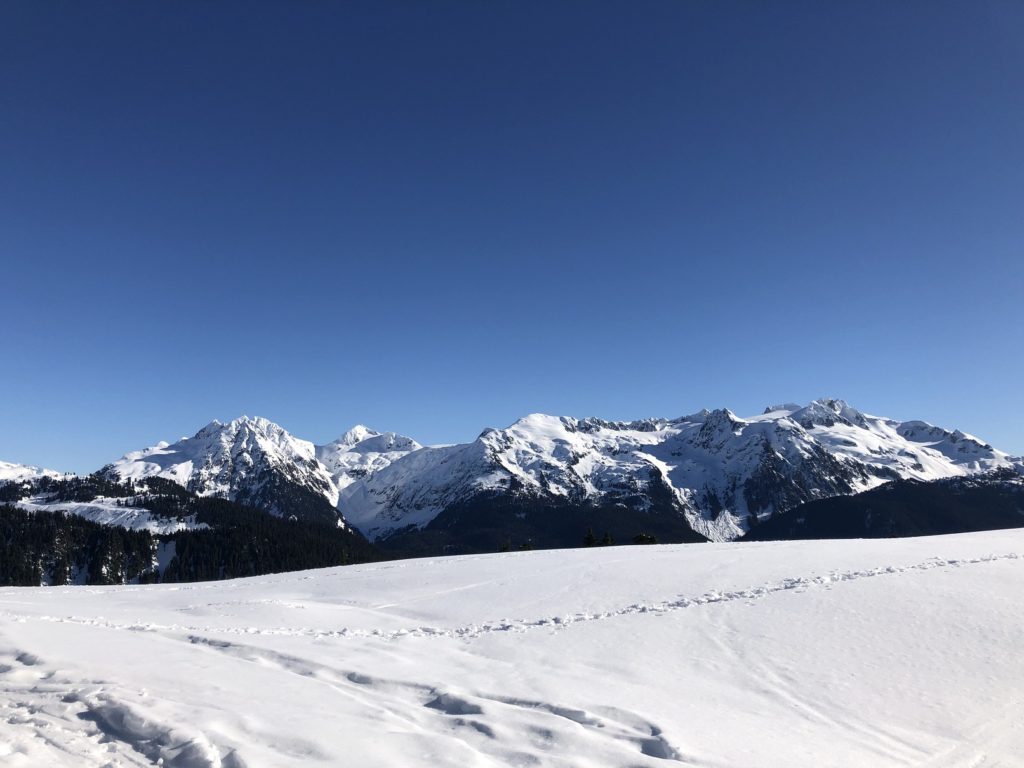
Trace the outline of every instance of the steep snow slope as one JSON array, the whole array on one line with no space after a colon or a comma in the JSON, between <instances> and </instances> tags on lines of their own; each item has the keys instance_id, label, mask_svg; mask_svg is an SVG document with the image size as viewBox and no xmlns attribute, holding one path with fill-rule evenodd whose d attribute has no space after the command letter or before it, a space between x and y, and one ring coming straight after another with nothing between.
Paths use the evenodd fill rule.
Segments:
<instances>
[{"instance_id":1,"label":"steep snow slope","mask_svg":"<svg viewBox=\"0 0 1024 768\"><path fill-rule=\"evenodd\" d=\"M742 419L727 410L705 411L679 419L624 422L531 415L502 430L487 430L473 443L415 451L342 489L338 503L348 519L374 540L413 526L426 526L447 508L482 495L515 495L568 500L581 504L615 503L641 512L649 508L654 494L668 495L693 529L713 540L733 539L749 527L751 516L764 517L812 499L857 492L896 478L931 479L1011 466L1015 460L972 437L917 422L900 422L865 414L838 400L817 400L804 407L791 404L770 407L760 416Z\"/></svg>"},{"instance_id":2,"label":"steep snow slope","mask_svg":"<svg viewBox=\"0 0 1024 768\"><path fill-rule=\"evenodd\" d=\"M315 446L316 457L327 469L336 488L342 489L359 479L382 469L399 458L422 447L415 440L392 432L380 433L358 424L336 440L325 445Z\"/></svg>"},{"instance_id":3,"label":"steep snow slope","mask_svg":"<svg viewBox=\"0 0 1024 768\"><path fill-rule=\"evenodd\" d=\"M193 515L181 519L155 514L143 507L126 506L120 503L126 499L98 497L87 502L65 501L55 501L45 495L37 495L15 502L15 506L28 511L50 513L61 512L84 518L100 525L115 526L133 530L147 530L155 534L167 534L185 530L196 530L206 528L205 524L197 523Z\"/></svg>"},{"instance_id":4,"label":"steep snow slope","mask_svg":"<svg viewBox=\"0 0 1024 768\"><path fill-rule=\"evenodd\" d=\"M162 443L144 450L130 453L107 467L105 471L122 480L136 480L156 476L172 480L200 495L221 497L265 509L279 515L319 519L338 518L330 508L337 503L337 492L329 472L317 459L314 444L297 438L267 419L242 417L226 424L214 420L190 438L184 438L173 444Z\"/></svg>"},{"instance_id":5,"label":"steep snow slope","mask_svg":"<svg viewBox=\"0 0 1024 768\"><path fill-rule=\"evenodd\" d=\"M12 766L166 765L178 768L312 766L408 767L529 766L568 768L687 765L708 768L812 768L1017 766L1024 751L1024 657L1020 652L1020 628L1024 623L1024 530L902 540L710 544L536 552L395 562L180 587L1 589L0 601L0 762Z\"/></svg>"}]
</instances>

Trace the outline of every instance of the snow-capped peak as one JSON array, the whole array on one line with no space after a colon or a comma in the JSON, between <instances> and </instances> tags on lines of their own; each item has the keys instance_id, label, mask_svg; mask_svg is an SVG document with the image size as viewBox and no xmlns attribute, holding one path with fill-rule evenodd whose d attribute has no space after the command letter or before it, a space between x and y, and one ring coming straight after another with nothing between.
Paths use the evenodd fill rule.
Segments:
<instances>
[{"instance_id":1,"label":"snow-capped peak","mask_svg":"<svg viewBox=\"0 0 1024 768\"><path fill-rule=\"evenodd\" d=\"M122 479L168 478L199 494L219 496L287 515L296 514L337 521L337 509L371 538L428 525L443 512L497 499L537 502L537 509L596 506L677 517L703 536L714 539L734 538L759 520L812 499L858 492L896 478L927 480L1024 465L970 434L917 421L901 422L864 413L838 398L821 398L804 405L789 403L770 406L763 414L742 418L724 407L673 419L650 418L627 422L532 413L503 429L486 429L470 443L425 448L407 436L356 425L332 442L320 446L297 438L266 418L241 417L229 422L212 421L192 436L127 454L105 470ZM0 463L0 479L38 476L46 471Z\"/></svg>"},{"instance_id":2,"label":"snow-capped peak","mask_svg":"<svg viewBox=\"0 0 1024 768\"><path fill-rule=\"evenodd\" d=\"M0 483L5 482L22 482L34 480L44 477L50 477L57 478L62 476L60 473L54 470L45 469L33 466L0 461Z\"/></svg>"},{"instance_id":3,"label":"snow-capped peak","mask_svg":"<svg viewBox=\"0 0 1024 768\"><path fill-rule=\"evenodd\" d=\"M327 471L316 458L316 450L311 442L297 438L275 423L265 418L243 416L225 424L214 419L194 435L171 444L161 443L143 450L129 453L108 467L108 471L123 479L139 479L154 476L170 479L201 495L218 496L266 508L279 514L292 514L278 498L284 485L323 498L333 506L337 503L337 492Z\"/></svg>"},{"instance_id":4,"label":"snow-capped peak","mask_svg":"<svg viewBox=\"0 0 1024 768\"><path fill-rule=\"evenodd\" d=\"M341 490L353 482L385 467L395 460L423 447L413 439L393 432L380 433L363 425L356 425L332 442L315 447L316 458L327 468L336 489Z\"/></svg>"},{"instance_id":5,"label":"snow-capped peak","mask_svg":"<svg viewBox=\"0 0 1024 768\"><path fill-rule=\"evenodd\" d=\"M838 422L851 424L864 425L865 414L848 404L845 400L834 398L818 398L803 406L793 403L786 403L768 406L761 415L787 416L807 429L816 426L831 426Z\"/></svg>"},{"instance_id":6,"label":"snow-capped peak","mask_svg":"<svg viewBox=\"0 0 1024 768\"><path fill-rule=\"evenodd\" d=\"M357 424L347 431L341 436L333 442L338 445L343 445L352 446L369 438L379 435L380 433L361 424Z\"/></svg>"}]
</instances>

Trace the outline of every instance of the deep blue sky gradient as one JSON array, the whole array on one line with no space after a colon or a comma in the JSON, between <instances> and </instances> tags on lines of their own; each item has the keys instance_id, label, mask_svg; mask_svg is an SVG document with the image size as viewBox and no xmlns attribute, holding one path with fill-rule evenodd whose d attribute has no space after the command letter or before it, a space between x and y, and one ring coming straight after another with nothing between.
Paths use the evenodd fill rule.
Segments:
<instances>
[{"instance_id":1,"label":"deep blue sky gradient","mask_svg":"<svg viewBox=\"0 0 1024 768\"><path fill-rule=\"evenodd\" d=\"M869 412L963 428L1015 453L1024 453L1024 4L1013 2L365 2L25 2L0 8L0 277L3 297L0 458L76 471L93 469L131 449L192 433L210 419L263 414L303 437L323 443L358 421L430 442L463 441L532 411L613 418L672 416L721 405L747 416L774 402L836 395Z\"/></svg>"}]
</instances>

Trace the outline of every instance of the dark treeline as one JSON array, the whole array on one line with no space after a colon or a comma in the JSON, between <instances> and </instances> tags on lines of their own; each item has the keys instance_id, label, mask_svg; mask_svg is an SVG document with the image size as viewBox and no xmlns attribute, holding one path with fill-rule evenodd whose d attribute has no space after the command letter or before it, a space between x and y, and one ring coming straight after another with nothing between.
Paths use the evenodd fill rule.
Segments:
<instances>
[{"instance_id":1,"label":"dark treeline","mask_svg":"<svg viewBox=\"0 0 1024 768\"><path fill-rule=\"evenodd\" d=\"M217 527L188 530L163 538L174 543L175 555L163 574L163 581L197 581L240 577L332 566L378 559L374 549L359 536L333 525L290 520L274 517L262 511L218 499L204 498L199 500L196 521Z\"/></svg>"},{"instance_id":2,"label":"dark treeline","mask_svg":"<svg viewBox=\"0 0 1024 768\"><path fill-rule=\"evenodd\" d=\"M1017 528L1024 524L1024 479L1013 469L1000 469L985 474L928 481L900 480L854 495L817 500L776 515L752 528L744 539L765 541L770 540L907 537Z\"/></svg>"},{"instance_id":3,"label":"dark treeline","mask_svg":"<svg viewBox=\"0 0 1024 768\"><path fill-rule=\"evenodd\" d=\"M340 565L377 559L375 550L356 536L337 527L279 519L266 513L219 500L203 498L198 520L217 527L187 530L166 535L101 525L77 516L58 512L31 512L7 505L0 505L0 585L27 586L45 584L116 584L213 580ZM158 566L161 552L168 561L161 575Z\"/></svg>"},{"instance_id":4,"label":"dark treeline","mask_svg":"<svg viewBox=\"0 0 1024 768\"><path fill-rule=\"evenodd\" d=\"M199 497L171 481L152 477L139 484L114 482L99 475L37 480L30 483L0 484L0 585L114 584L214 580L347 564L380 559L377 551L356 533L333 524L280 518L263 511L222 499ZM170 520L187 521L193 528L161 535L98 524L74 515L59 512L27 511L8 504L29 497L43 496L48 503L89 502L101 496L118 499L123 506L143 508L157 516Z\"/></svg>"},{"instance_id":5,"label":"dark treeline","mask_svg":"<svg viewBox=\"0 0 1024 768\"><path fill-rule=\"evenodd\" d=\"M57 512L30 512L3 504L0 508L0 584L7 586L37 586L41 584L59 585L73 583L103 584L144 583L156 581L156 539L147 531L131 531L123 528L100 525L76 516Z\"/></svg>"},{"instance_id":6,"label":"dark treeline","mask_svg":"<svg viewBox=\"0 0 1024 768\"><path fill-rule=\"evenodd\" d=\"M130 482L122 483L111 480L100 474L93 474L85 476L71 476L59 478L43 477L31 481L0 484L0 501L16 501L29 495L44 494L52 501L61 502L87 502L100 497L116 498L133 496L136 492L134 484Z\"/></svg>"}]
</instances>

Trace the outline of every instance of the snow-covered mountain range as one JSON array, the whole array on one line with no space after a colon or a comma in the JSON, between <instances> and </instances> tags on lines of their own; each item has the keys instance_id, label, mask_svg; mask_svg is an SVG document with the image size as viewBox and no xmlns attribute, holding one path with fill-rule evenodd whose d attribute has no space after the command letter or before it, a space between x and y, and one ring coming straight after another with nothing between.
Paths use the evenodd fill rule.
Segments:
<instances>
[{"instance_id":1,"label":"snow-covered mountain range","mask_svg":"<svg viewBox=\"0 0 1024 768\"><path fill-rule=\"evenodd\" d=\"M488 515L487 526L543 539L555 516L572 514L585 521L589 510L601 509L600 525L619 525L622 533L669 524L712 540L735 539L761 520L810 500L856 493L898 478L925 480L978 473L1004 467L1024 469L1024 463L970 435L917 421L901 422L860 412L841 400L823 399L806 404L773 405L757 416L741 418L724 408L677 418L621 422L533 414L504 429L488 429L470 443L428 448L405 436L356 427L324 446L300 439L266 419L242 417L228 423L212 422L193 436L127 454L102 470L111 478L139 480L154 476L170 479L200 495L218 496L269 510L275 514L352 525L373 541L385 543L397 537L442 530L446 547ZM31 470L3 463L0 478ZM582 532L572 528L558 534L575 540Z\"/></svg>"},{"instance_id":2,"label":"snow-covered mountain range","mask_svg":"<svg viewBox=\"0 0 1024 768\"><path fill-rule=\"evenodd\" d=\"M614 422L533 414L502 430L488 430L472 443L414 451L340 491L339 505L351 523L375 540L408 526L425 527L446 509L480 495L513 494L541 499L561 499L580 504L610 503L640 512L651 509L653 496L666 496L694 530L711 540L731 540L748 529L753 520L816 498L855 493L896 478L933 479L1022 464L980 440L959 431L948 431L919 421L899 422L862 413L839 400L825 399L803 406L788 404L768 407L762 415L741 419L728 410L704 411L677 419Z\"/></svg>"}]
</instances>

